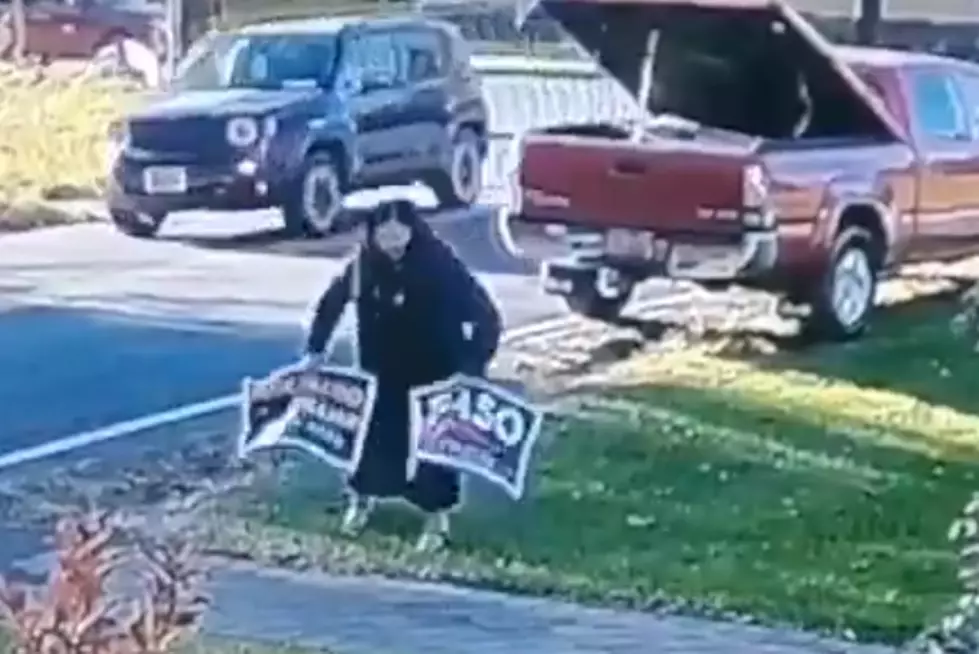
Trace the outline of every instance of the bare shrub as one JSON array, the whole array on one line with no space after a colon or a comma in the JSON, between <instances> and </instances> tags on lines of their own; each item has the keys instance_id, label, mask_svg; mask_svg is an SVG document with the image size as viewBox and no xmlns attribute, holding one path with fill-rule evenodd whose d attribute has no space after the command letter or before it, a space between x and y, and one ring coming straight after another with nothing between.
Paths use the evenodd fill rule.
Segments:
<instances>
[{"instance_id":1,"label":"bare shrub","mask_svg":"<svg viewBox=\"0 0 979 654\"><path fill-rule=\"evenodd\" d=\"M0 580L0 616L12 637L16 654L162 654L171 650L183 639L196 631L209 601L199 590L203 572L193 564L193 550L185 543L143 543L126 541L106 513L64 519L56 529L56 562L45 585L37 587Z\"/></svg>"}]
</instances>

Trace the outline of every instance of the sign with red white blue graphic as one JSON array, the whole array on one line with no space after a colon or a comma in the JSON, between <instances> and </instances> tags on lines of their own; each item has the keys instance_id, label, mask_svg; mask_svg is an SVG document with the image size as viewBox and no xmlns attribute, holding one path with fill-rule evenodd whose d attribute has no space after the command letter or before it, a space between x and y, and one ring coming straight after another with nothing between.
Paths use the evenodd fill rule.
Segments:
<instances>
[{"instance_id":1,"label":"sign with red white blue graphic","mask_svg":"<svg viewBox=\"0 0 979 654\"><path fill-rule=\"evenodd\" d=\"M531 455L543 422L543 413L509 390L477 377L457 375L447 380L414 389L410 393L412 452L411 470L420 462L432 463L476 475L501 488L516 500L523 496Z\"/></svg>"}]
</instances>

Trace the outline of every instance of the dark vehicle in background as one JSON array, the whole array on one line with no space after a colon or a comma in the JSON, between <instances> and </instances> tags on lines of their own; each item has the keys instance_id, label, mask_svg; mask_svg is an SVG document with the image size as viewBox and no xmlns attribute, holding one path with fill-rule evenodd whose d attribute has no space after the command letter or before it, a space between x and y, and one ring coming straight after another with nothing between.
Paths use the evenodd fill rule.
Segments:
<instances>
[{"instance_id":1,"label":"dark vehicle in background","mask_svg":"<svg viewBox=\"0 0 979 654\"><path fill-rule=\"evenodd\" d=\"M117 150L110 173L108 202L112 219L122 232L143 237L154 235L170 212L191 209L250 209L281 207L287 230L295 235L322 236L334 230L344 194L357 187L423 182L433 189L442 207L467 207L480 197L483 165L487 149L487 111L480 84L470 65L467 46L455 27L443 21L414 17L314 19L263 24L209 37L195 46L182 63L170 88L159 98L126 118L116 130Z\"/></svg>"},{"instance_id":2,"label":"dark vehicle in background","mask_svg":"<svg viewBox=\"0 0 979 654\"><path fill-rule=\"evenodd\" d=\"M162 58L168 45L165 22L165 11L163 3L143 0L25 0L26 38L26 54L44 61L60 59L92 59L105 50L118 47L125 40L135 40L145 45ZM9 56L13 44L9 35L4 39L2 56ZM10 2L0 2L0 13L9 16Z\"/></svg>"},{"instance_id":3,"label":"dark vehicle in background","mask_svg":"<svg viewBox=\"0 0 979 654\"><path fill-rule=\"evenodd\" d=\"M770 291L809 311L804 326L815 336L844 340L861 334L873 312L877 278L908 262L955 259L979 253L979 65L926 54L831 45L781 0L545 0L541 6L638 100L634 124L561 125L528 134L521 144L512 205L501 222L511 250L543 258L545 290L564 296L575 311L602 319L616 318L638 282L653 276L690 280L715 289L735 285Z\"/></svg>"}]
</instances>

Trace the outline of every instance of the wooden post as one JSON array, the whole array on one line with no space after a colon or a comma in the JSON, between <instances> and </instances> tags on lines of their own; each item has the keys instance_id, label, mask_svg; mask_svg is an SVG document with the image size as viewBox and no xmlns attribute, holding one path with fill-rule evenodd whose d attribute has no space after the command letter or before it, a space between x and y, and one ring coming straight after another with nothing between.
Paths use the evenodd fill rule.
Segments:
<instances>
[{"instance_id":1,"label":"wooden post","mask_svg":"<svg viewBox=\"0 0 979 654\"><path fill-rule=\"evenodd\" d=\"M12 0L10 8L10 26L12 42L10 52L11 58L17 63L23 63L26 57L26 51L27 45L26 40L27 36L25 4L23 0Z\"/></svg>"},{"instance_id":2,"label":"wooden post","mask_svg":"<svg viewBox=\"0 0 979 654\"><path fill-rule=\"evenodd\" d=\"M882 18L882 0L859 0L859 15L856 20L856 39L858 44L863 45L873 45L877 43L878 39L879 26Z\"/></svg>"}]
</instances>

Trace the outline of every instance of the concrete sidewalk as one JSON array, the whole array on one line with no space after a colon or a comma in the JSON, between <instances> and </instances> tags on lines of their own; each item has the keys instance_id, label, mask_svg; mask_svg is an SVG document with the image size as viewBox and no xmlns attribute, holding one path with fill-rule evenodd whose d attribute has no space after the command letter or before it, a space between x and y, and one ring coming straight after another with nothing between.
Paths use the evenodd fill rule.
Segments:
<instances>
[{"instance_id":1,"label":"concrete sidewalk","mask_svg":"<svg viewBox=\"0 0 979 654\"><path fill-rule=\"evenodd\" d=\"M861 645L825 639L795 631L656 614L580 607L569 603L436 584L367 577L336 577L313 571L296 572L258 567L252 563L214 561L209 591L214 601L204 624L205 633L239 639L335 650L339 654L519 654L523 652L550 654L898 654L895 648ZM53 553L33 554L46 549L40 532L4 528L0 537L0 570L13 580L43 583L54 560Z\"/></svg>"},{"instance_id":2,"label":"concrete sidewalk","mask_svg":"<svg viewBox=\"0 0 979 654\"><path fill-rule=\"evenodd\" d=\"M272 571L238 563L222 565L212 578L214 603L205 625L207 633L251 640L285 642L309 647L334 648L341 654L513 654L522 652L548 654L807 654L895 654L896 649L839 642L786 630L642 613L586 608L549 600L518 597L441 585L364 577L338 578L310 571L298 572Z\"/></svg>"}]
</instances>

